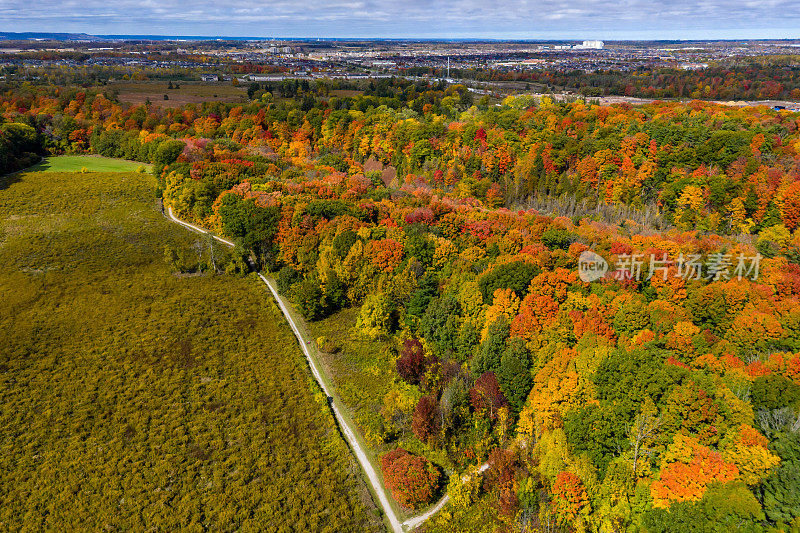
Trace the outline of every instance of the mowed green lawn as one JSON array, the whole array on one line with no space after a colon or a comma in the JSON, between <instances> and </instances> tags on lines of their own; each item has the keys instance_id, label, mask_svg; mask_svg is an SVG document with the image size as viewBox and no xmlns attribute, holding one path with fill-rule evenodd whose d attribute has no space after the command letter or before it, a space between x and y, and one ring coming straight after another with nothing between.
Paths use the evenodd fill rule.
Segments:
<instances>
[{"instance_id":1,"label":"mowed green lawn","mask_svg":"<svg viewBox=\"0 0 800 533\"><path fill-rule=\"evenodd\" d=\"M31 172L79 172L85 169L90 172L134 172L143 167L144 169L149 171L152 166L143 163L121 159L116 159L93 155L68 155L64 156L54 156L45 158L38 164L26 171Z\"/></svg>"},{"instance_id":2,"label":"mowed green lawn","mask_svg":"<svg viewBox=\"0 0 800 533\"><path fill-rule=\"evenodd\" d=\"M153 176L133 173L23 172L0 179L0 531L371 531L386 530L355 462L337 430L325 398L312 379L292 333L273 301L255 277L176 276L164 260L164 245L195 254L207 253L208 241L166 220L155 205Z\"/></svg>"}]
</instances>

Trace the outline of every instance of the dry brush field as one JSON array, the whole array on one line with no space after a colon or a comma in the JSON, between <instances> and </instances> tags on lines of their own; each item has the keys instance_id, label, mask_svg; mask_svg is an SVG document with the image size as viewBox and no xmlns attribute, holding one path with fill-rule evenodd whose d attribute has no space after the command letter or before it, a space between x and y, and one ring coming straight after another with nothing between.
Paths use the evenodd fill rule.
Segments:
<instances>
[{"instance_id":1,"label":"dry brush field","mask_svg":"<svg viewBox=\"0 0 800 533\"><path fill-rule=\"evenodd\" d=\"M352 459L278 309L252 278L219 275L177 276L162 259L165 244L201 253L205 243L163 219L154 202L152 178L141 173L23 173L0 181L0 424L0 530L162 530L380 531L383 525Z\"/></svg>"}]
</instances>

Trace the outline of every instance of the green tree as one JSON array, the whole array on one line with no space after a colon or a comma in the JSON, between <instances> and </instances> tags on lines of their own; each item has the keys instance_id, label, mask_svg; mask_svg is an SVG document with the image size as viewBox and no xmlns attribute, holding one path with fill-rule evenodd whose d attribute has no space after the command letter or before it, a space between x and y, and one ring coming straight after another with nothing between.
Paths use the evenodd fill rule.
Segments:
<instances>
[{"instance_id":1,"label":"green tree","mask_svg":"<svg viewBox=\"0 0 800 533\"><path fill-rule=\"evenodd\" d=\"M771 447L780 457L782 462L772 474L764 480L760 489L760 498L763 503L766 514L771 521L784 526L800 520L800 433L794 432L784 433Z\"/></svg>"},{"instance_id":2,"label":"green tree","mask_svg":"<svg viewBox=\"0 0 800 533\"><path fill-rule=\"evenodd\" d=\"M551 249L568 249L570 245L575 239L576 236L566 230L557 226L549 226L542 235L541 240L544 245Z\"/></svg>"},{"instance_id":3,"label":"green tree","mask_svg":"<svg viewBox=\"0 0 800 533\"><path fill-rule=\"evenodd\" d=\"M19 155L25 152L39 152L42 148L40 138L36 130L32 127L26 124L12 122L0 125L0 138L3 138L7 144L9 150L12 154Z\"/></svg>"},{"instance_id":4,"label":"green tree","mask_svg":"<svg viewBox=\"0 0 800 533\"><path fill-rule=\"evenodd\" d=\"M285 295L290 295L292 285L302 280L303 278L302 273L293 268L292 266L286 265L279 272L277 278L277 284L279 293Z\"/></svg>"},{"instance_id":5,"label":"green tree","mask_svg":"<svg viewBox=\"0 0 800 533\"><path fill-rule=\"evenodd\" d=\"M530 283L535 276L539 274L540 269L531 263L520 261L515 261L497 266L491 271L480 278L478 284L480 290L483 296L483 301L489 304L493 301L494 292L499 288L507 288L513 290L521 299L525 296Z\"/></svg>"},{"instance_id":6,"label":"green tree","mask_svg":"<svg viewBox=\"0 0 800 533\"><path fill-rule=\"evenodd\" d=\"M152 163L164 165L169 165L175 162L185 147L185 143L176 139L169 139L160 144L153 155Z\"/></svg>"},{"instance_id":7,"label":"green tree","mask_svg":"<svg viewBox=\"0 0 800 533\"><path fill-rule=\"evenodd\" d=\"M495 372L500 366L501 358L506 347L506 341L510 332L510 327L504 316L502 316L490 325L486 337L481 344L477 355L472 363L472 367L474 375L479 375L490 371Z\"/></svg>"},{"instance_id":8,"label":"green tree","mask_svg":"<svg viewBox=\"0 0 800 533\"><path fill-rule=\"evenodd\" d=\"M272 246L280 215L280 209L276 206L263 208L257 205L253 199L244 200L235 194L226 194L222 199L219 210L224 234L237 240L245 248L252 251L260 260L269 262L273 259Z\"/></svg>"},{"instance_id":9,"label":"green tree","mask_svg":"<svg viewBox=\"0 0 800 533\"><path fill-rule=\"evenodd\" d=\"M529 353L521 338L514 338L509 343L502 355L497 373L497 377L504 395L508 400L514 413L518 414L524 405L533 384L533 380L529 370L530 362Z\"/></svg>"},{"instance_id":10,"label":"green tree","mask_svg":"<svg viewBox=\"0 0 800 533\"><path fill-rule=\"evenodd\" d=\"M671 353L663 350L645 349L635 349L630 352L623 350L616 350L600 364L593 380L597 388L597 395L601 400L613 403L631 414L629 421L633 419L633 414L647 397L656 405L689 372L679 367L663 364Z\"/></svg>"},{"instance_id":11,"label":"green tree","mask_svg":"<svg viewBox=\"0 0 800 533\"><path fill-rule=\"evenodd\" d=\"M336 235L332 243L334 252L341 258L344 259L347 255L351 248L358 238L357 234L353 231L348 229Z\"/></svg>"},{"instance_id":12,"label":"green tree","mask_svg":"<svg viewBox=\"0 0 800 533\"><path fill-rule=\"evenodd\" d=\"M610 404L589 405L567 412L564 416L564 431L573 454L577 456L584 454L589 458L603 477L609 464L628 444L627 439L628 426L630 422L629 413L625 410Z\"/></svg>"},{"instance_id":13,"label":"green tree","mask_svg":"<svg viewBox=\"0 0 800 533\"><path fill-rule=\"evenodd\" d=\"M653 533L670 533L678 531L688 533L726 533L732 531L756 533L764 530L760 523L766 517L759 503L743 482L734 482L723 485L712 485L701 501L673 503L669 509L653 509L644 516L644 524L647 531Z\"/></svg>"},{"instance_id":14,"label":"green tree","mask_svg":"<svg viewBox=\"0 0 800 533\"><path fill-rule=\"evenodd\" d=\"M420 322L420 329L426 339L431 345L437 355L451 355L454 351L458 333L461 308L459 302L453 296L447 295L442 297L431 300Z\"/></svg>"},{"instance_id":15,"label":"green tree","mask_svg":"<svg viewBox=\"0 0 800 533\"><path fill-rule=\"evenodd\" d=\"M755 409L779 409L788 406L793 406L800 401L800 385L780 375L775 374L771 374L766 376L759 376L754 379L751 388L751 400L752 404Z\"/></svg>"},{"instance_id":16,"label":"green tree","mask_svg":"<svg viewBox=\"0 0 800 533\"><path fill-rule=\"evenodd\" d=\"M325 282L324 285L324 292L325 304L329 314L347 305L347 298L346 294L347 288L344 282L341 280L333 269L328 268L324 273Z\"/></svg>"},{"instance_id":17,"label":"green tree","mask_svg":"<svg viewBox=\"0 0 800 533\"><path fill-rule=\"evenodd\" d=\"M316 320L325 316L326 312L326 308L322 286L316 272L314 272L306 277L299 285L297 289L296 299L301 312L306 319L312 320Z\"/></svg>"}]
</instances>

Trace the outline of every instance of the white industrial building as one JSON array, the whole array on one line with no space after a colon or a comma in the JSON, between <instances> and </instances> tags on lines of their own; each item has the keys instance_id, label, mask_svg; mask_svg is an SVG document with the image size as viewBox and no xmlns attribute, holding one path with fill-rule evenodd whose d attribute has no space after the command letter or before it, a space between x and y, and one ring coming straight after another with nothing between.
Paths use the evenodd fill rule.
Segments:
<instances>
[{"instance_id":1,"label":"white industrial building","mask_svg":"<svg viewBox=\"0 0 800 533\"><path fill-rule=\"evenodd\" d=\"M600 40L584 40L582 44L576 45L573 47L576 49L603 49L604 45L604 42Z\"/></svg>"}]
</instances>

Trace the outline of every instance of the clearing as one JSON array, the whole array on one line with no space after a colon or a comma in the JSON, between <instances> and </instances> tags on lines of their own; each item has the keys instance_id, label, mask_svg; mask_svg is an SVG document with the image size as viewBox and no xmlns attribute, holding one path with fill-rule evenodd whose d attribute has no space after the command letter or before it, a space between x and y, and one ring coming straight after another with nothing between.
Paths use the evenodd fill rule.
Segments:
<instances>
[{"instance_id":1,"label":"clearing","mask_svg":"<svg viewBox=\"0 0 800 533\"><path fill-rule=\"evenodd\" d=\"M40 163L26 170L28 172L80 172L84 167L90 172L134 172L141 167L149 171L151 165L139 162L121 159L109 158L96 155L66 155L64 156L54 156L44 158Z\"/></svg>"},{"instance_id":2,"label":"clearing","mask_svg":"<svg viewBox=\"0 0 800 533\"><path fill-rule=\"evenodd\" d=\"M118 94L117 98L122 102L139 105L145 103L149 100L153 106L175 108L180 107L188 103L218 102L235 103L244 103L248 101L246 84L242 86L234 86L231 81L225 82L173 82L173 86L177 84L178 88L169 89L169 82L125 82L110 84L109 88Z\"/></svg>"}]
</instances>

